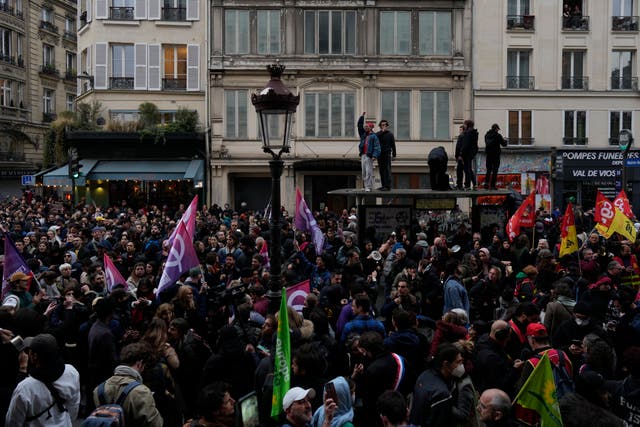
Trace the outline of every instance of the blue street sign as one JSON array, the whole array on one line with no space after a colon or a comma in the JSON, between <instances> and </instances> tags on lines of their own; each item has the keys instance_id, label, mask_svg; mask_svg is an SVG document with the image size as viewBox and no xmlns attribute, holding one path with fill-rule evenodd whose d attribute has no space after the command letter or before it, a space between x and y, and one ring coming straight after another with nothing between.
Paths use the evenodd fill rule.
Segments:
<instances>
[{"instance_id":1,"label":"blue street sign","mask_svg":"<svg viewBox=\"0 0 640 427\"><path fill-rule=\"evenodd\" d=\"M33 175L22 175L21 178L21 185L24 186L31 186L35 185L35 176Z\"/></svg>"},{"instance_id":2,"label":"blue street sign","mask_svg":"<svg viewBox=\"0 0 640 427\"><path fill-rule=\"evenodd\" d=\"M640 158L628 158L626 161L626 166L631 167L640 167Z\"/></svg>"}]
</instances>

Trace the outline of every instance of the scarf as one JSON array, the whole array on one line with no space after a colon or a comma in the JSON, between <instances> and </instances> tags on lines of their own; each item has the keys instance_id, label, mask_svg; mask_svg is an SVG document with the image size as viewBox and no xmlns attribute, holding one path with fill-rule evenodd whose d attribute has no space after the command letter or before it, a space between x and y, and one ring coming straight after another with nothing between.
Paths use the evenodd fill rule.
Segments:
<instances>
[{"instance_id":1,"label":"scarf","mask_svg":"<svg viewBox=\"0 0 640 427\"><path fill-rule=\"evenodd\" d=\"M331 427L340 427L344 424L353 420L354 416L354 413L351 400L351 394L349 386L346 380L342 377L337 377L331 381L334 385L339 402L332 421L331 423ZM318 408L314 414L312 422L312 426L322 426L325 418L324 409L324 405Z\"/></svg>"}]
</instances>

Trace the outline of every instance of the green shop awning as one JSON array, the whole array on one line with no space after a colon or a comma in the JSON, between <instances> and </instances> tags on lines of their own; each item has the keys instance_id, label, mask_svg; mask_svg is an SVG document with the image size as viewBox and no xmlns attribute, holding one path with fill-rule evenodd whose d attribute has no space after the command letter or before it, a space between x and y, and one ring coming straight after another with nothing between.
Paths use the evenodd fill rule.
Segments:
<instances>
[{"instance_id":1,"label":"green shop awning","mask_svg":"<svg viewBox=\"0 0 640 427\"><path fill-rule=\"evenodd\" d=\"M42 183L46 186L72 186L72 181L68 175L68 164L55 169L44 174L42 178L43 179ZM92 159L81 159L80 162L81 166L80 171L80 177L75 180L77 185L85 185L87 177L90 172L95 166L98 160Z\"/></svg>"}]
</instances>

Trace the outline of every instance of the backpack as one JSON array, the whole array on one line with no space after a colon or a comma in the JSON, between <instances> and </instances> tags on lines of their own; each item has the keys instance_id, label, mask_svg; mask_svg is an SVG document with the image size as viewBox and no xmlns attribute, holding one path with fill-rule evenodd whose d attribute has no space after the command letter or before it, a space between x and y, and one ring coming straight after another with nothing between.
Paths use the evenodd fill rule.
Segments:
<instances>
[{"instance_id":1,"label":"backpack","mask_svg":"<svg viewBox=\"0 0 640 427\"><path fill-rule=\"evenodd\" d=\"M556 350L558 357L558 365L555 365L552 361L551 364L558 400L567 394L574 392L574 383L570 374L568 373L565 362L565 356L563 352L559 350ZM543 356L539 353L529 359L535 368L542 357Z\"/></svg>"},{"instance_id":2,"label":"backpack","mask_svg":"<svg viewBox=\"0 0 640 427\"><path fill-rule=\"evenodd\" d=\"M125 420L124 411L122 406L127 396L133 389L141 384L137 381L132 381L123 390L115 403L107 403L104 392L105 390L105 381L98 386L98 398L100 405L82 422L81 427L120 427L125 425Z\"/></svg>"}]
</instances>

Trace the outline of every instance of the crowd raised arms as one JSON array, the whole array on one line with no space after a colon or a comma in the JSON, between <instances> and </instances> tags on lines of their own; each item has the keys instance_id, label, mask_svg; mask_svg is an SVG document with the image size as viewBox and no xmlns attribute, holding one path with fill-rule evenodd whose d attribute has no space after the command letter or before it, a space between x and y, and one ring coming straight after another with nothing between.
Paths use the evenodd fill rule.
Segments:
<instances>
[{"instance_id":1,"label":"crowd raised arms","mask_svg":"<svg viewBox=\"0 0 640 427\"><path fill-rule=\"evenodd\" d=\"M356 209L312 212L324 239L294 228L295 208L283 207L282 246L282 281L288 306L277 313L269 312L270 229L264 213L225 205L202 206L187 200L176 206L69 206L54 199L13 198L0 204L0 219L4 241L2 306L0 310L0 357L4 367L0 382L0 413L6 414L5 425L64 426L94 423L99 415L125 419L127 425L176 426L355 426L552 425L640 425L640 308L636 307L640 280L640 245L616 232L605 238L596 231L597 217L573 205L576 250L567 252L566 213L536 210L532 228L523 227L509 239L502 225L476 230L461 222L451 234L444 234L436 221L422 221L413 229L397 229L379 241L360 239ZM291 350L284 352L277 335L284 316L288 324ZM290 386L282 394L274 393L274 378L286 371ZM475 176L463 182L465 155L461 155L460 185L476 187ZM176 245L186 236L194 243L181 253ZM396 148L386 151L385 164L389 169ZM364 136L371 135L374 124L363 124ZM544 398L533 403L529 396L545 391ZM492 187L494 167L485 182ZM383 119L378 145L385 137ZM272 417L273 396L279 404ZM183 262L193 252L193 265Z\"/></svg>"}]
</instances>

